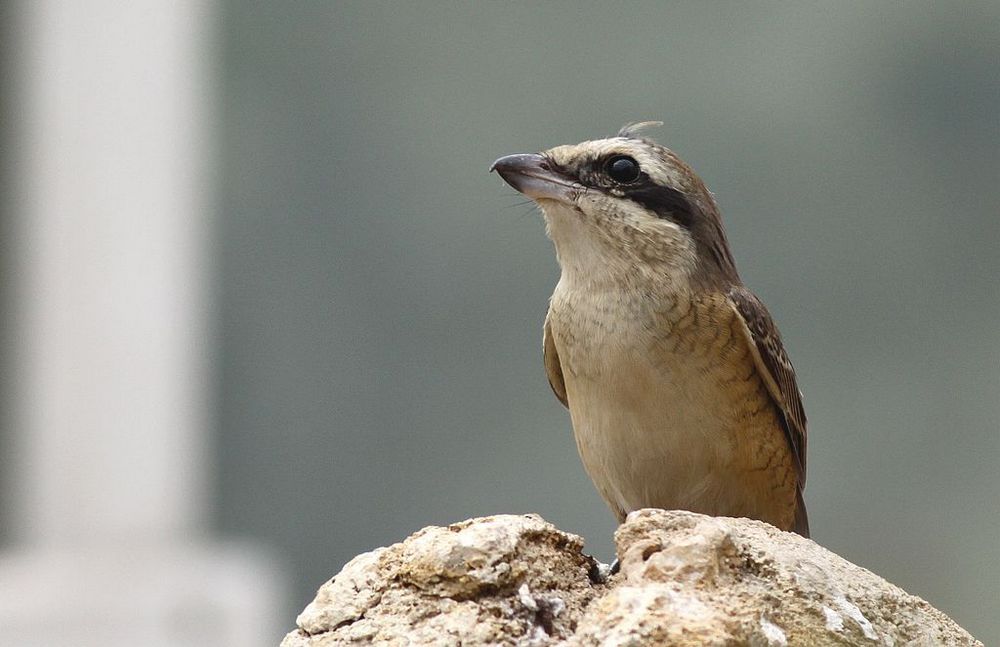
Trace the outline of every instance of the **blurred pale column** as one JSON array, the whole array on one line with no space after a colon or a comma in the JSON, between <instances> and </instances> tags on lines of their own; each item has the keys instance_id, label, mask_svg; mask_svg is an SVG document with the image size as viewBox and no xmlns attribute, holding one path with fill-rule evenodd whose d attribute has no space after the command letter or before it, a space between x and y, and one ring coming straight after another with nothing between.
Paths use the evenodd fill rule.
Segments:
<instances>
[{"instance_id":1,"label":"blurred pale column","mask_svg":"<svg viewBox=\"0 0 1000 647\"><path fill-rule=\"evenodd\" d=\"M18 9L16 145L8 152L16 169L13 231L18 248L9 339L14 375L11 456L4 457L4 488L14 544L0 556L0 645L273 645L280 635L280 576L265 558L250 548L214 543L207 540L209 397L207 347L208 191L212 8L210 0L29 0Z\"/></svg>"}]
</instances>

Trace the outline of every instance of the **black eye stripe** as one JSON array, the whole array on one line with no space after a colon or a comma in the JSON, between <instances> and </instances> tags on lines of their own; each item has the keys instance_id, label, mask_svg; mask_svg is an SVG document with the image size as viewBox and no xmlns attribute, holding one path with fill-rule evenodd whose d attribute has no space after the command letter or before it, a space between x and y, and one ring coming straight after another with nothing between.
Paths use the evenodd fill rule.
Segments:
<instances>
[{"instance_id":1,"label":"black eye stripe","mask_svg":"<svg viewBox=\"0 0 1000 647\"><path fill-rule=\"evenodd\" d=\"M647 174L642 173L639 180L632 185L623 188L623 192L626 197L636 202L662 219L667 219L686 227L690 226L694 218L694 210L691 203L683 193L675 189L657 184Z\"/></svg>"},{"instance_id":2,"label":"black eye stripe","mask_svg":"<svg viewBox=\"0 0 1000 647\"><path fill-rule=\"evenodd\" d=\"M561 167L553 161L549 161L553 166L568 175L573 177L584 186L606 191L612 188L621 195L632 200L662 219L669 220L690 229L695 219L695 208L681 191L657 183L645 172L640 169L637 179L627 184L609 183L605 170L609 161L626 156L620 153L610 157L598 160L593 159L577 168Z\"/></svg>"}]
</instances>

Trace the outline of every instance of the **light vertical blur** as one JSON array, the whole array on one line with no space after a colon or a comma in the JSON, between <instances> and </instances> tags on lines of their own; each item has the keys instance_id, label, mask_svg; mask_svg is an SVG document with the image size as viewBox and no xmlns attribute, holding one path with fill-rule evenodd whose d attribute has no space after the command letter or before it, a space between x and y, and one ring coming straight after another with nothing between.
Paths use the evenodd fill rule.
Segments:
<instances>
[{"instance_id":1,"label":"light vertical blur","mask_svg":"<svg viewBox=\"0 0 1000 647\"><path fill-rule=\"evenodd\" d=\"M274 644L279 639L283 574L266 553L247 543L226 543L209 536L212 406L209 309L212 166L209 108L212 104L213 3L209 0L144 0L132 4L109 0L31 0L5 12L14 44L5 46L4 111L5 232L13 243L4 264L4 411L0 472L5 542L0 548L0 646L39 647L116 645L246 647Z\"/></svg>"}]
</instances>

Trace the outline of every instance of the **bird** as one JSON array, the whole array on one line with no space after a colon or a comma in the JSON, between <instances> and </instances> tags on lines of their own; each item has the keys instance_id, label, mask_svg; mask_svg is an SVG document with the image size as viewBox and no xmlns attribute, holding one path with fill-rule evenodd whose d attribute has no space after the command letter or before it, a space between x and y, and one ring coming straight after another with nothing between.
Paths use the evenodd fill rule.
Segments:
<instances>
[{"instance_id":1,"label":"bird","mask_svg":"<svg viewBox=\"0 0 1000 647\"><path fill-rule=\"evenodd\" d=\"M663 122L628 123L615 136L551 148L539 153L509 155L497 159L491 167L507 184L534 201L542 213L561 270L543 325L543 364L552 391L569 412L578 451L587 475L621 524L629 513L642 508L681 509L713 516L752 518L808 538L809 524L803 494L806 478L807 423L795 374L776 325L764 304L744 285L738 273L716 201L700 177L672 151L644 134L644 129Z\"/></svg>"}]
</instances>

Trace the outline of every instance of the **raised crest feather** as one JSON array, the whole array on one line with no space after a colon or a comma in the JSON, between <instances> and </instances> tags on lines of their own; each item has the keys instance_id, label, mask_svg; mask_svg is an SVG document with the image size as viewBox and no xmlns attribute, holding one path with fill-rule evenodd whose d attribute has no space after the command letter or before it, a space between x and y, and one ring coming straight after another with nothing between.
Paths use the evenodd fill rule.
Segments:
<instances>
[{"instance_id":1,"label":"raised crest feather","mask_svg":"<svg viewBox=\"0 0 1000 647\"><path fill-rule=\"evenodd\" d=\"M639 122L631 122L626 124L618 131L617 136L619 137L632 139L637 138L641 131L649 128L662 127L665 123L661 121L641 121Z\"/></svg>"}]
</instances>

